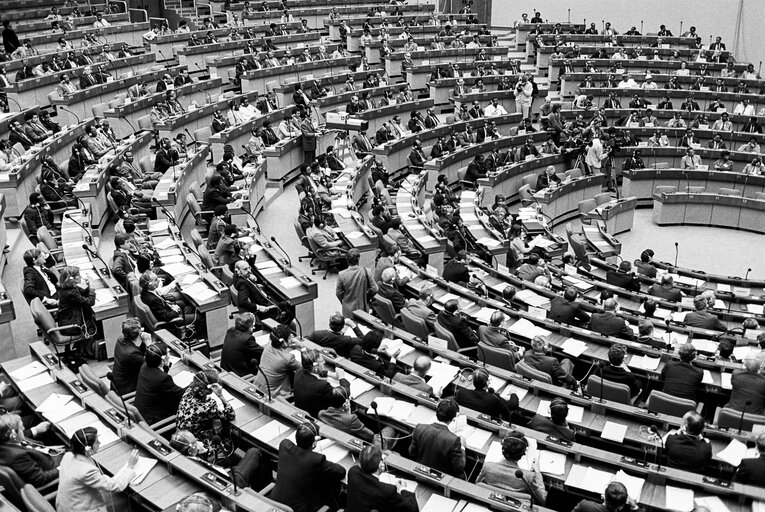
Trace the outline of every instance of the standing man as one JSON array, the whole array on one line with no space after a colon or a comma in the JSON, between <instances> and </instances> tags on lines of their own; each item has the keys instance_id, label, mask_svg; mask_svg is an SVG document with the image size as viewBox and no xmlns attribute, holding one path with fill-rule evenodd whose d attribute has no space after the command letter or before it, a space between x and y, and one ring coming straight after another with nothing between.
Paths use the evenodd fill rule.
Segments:
<instances>
[{"instance_id":1,"label":"standing man","mask_svg":"<svg viewBox=\"0 0 765 512\"><path fill-rule=\"evenodd\" d=\"M533 86L529 80L528 75L524 74L516 85L515 92L516 112L522 112L522 118L526 118L530 116L530 112L533 92Z\"/></svg>"},{"instance_id":2,"label":"standing man","mask_svg":"<svg viewBox=\"0 0 765 512\"><path fill-rule=\"evenodd\" d=\"M302 110L300 114L301 118L300 129L302 136L302 143L305 157L304 164L309 166L315 159L316 150L317 144L317 137L318 133L314 127L311 120L309 110Z\"/></svg>"}]
</instances>

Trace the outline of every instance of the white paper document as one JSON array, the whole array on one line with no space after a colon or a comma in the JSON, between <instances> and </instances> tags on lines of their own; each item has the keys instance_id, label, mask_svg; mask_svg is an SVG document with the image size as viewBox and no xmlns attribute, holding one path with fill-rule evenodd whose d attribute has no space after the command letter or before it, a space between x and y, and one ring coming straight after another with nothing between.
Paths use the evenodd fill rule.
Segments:
<instances>
[{"instance_id":1,"label":"white paper document","mask_svg":"<svg viewBox=\"0 0 765 512\"><path fill-rule=\"evenodd\" d=\"M539 468L542 473L557 475L561 476L565 474L566 456L565 454L546 450L539 450L538 454Z\"/></svg>"},{"instance_id":2,"label":"white paper document","mask_svg":"<svg viewBox=\"0 0 765 512\"><path fill-rule=\"evenodd\" d=\"M255 438L267 443L275 439L284 435L293 430L291 426L283 424L276 420L273 420L257 429L251 433Z\"/></svg>"},{"instance_id":3,"label":"white paper document","mask_svg":"<svg viewBox=\"0 0 765 512\"><path fill-rule=\"evenodd\" d=\"M29 378L44 372L47 371L47 367L37 360L14 371L9 373L10 377L15 381L22 381Z\"/></svg>"},{"instance_id":4,"label":"white paper document","mask_svg":"<svg viewBox=\"0 0 765 512\"><path fill-rule=\"evenodd\" d=\"M157 463L157 459L139 456L135 467L134 468L136 475L132 481L131 480L131 485L139 485L145 478L151 470Z\"/></svg>"},{"instance_id":5,"label":"white paper document","mask_svg":"<svg viewBox=\"0 0 765 512\"><path fill-rule=\"evenodd\" d=\"M636 501L640 501L643 486L645 482L645 479L628 475L623 470L619 470L612 480L624 484L628 491L628 495Z\"/></svg>"},{"instance_id":6,"label":"white paper document","mask_svg":"<svg viewBox=\"0 0 765 512\"><path fill-rule=\"evenodd\" d=\"M186 388L194 379L194 374L187 370L183 370L177 374L173 376L173 380L175 384L182 388Z\"/></svg>"},{"instance_id":7,"label":"white paper document","mask_svg":"<svg viewBox=\"0 0 765 512\"><path fill-rule=\"evenodd\" d=\"M598 494L602 494L615 475L612 473L595 469L591 467L575 464L571 469L566 480L565 485L583 489Z\"/></svg>"},{"instance_id":8,"label":"white paper document","mask_svg":"<svg viewBox=\"0 0 765 512\"><path fill-rule=\"evenodd\" d=\"M22 393L50 384L54 384L54 381L50 374L46 370L46 372L38 374L34 376L18 382L16 384L19 389Z\"/></svg>"},{"instance_id":9,"label":"white paper document","mask_svg":"<svg viewBox=\"0 0 765 512\"><path fill-rule=\"evenodd\" d=\"M627 426L622 424L616 423L610 421L606 421L601 434L601 438L610 440L614 441L618 443L622 443L624 439L627 430Z\"/></svg>"},{"instance_id":10,"label":"white paper document","mask_svg":"<svg viewBox=\"0 0 765 512\"><path fill-rule=\"evenodd\" d=\"M574 357L578 357L587 350L588 346L586 342L572 338L568 338L562 345L561 347L564 353L568 354Z\"/></svg>"},{"instance_id":11,"label":"white paper document","mask_svg":"<svg viewBox=\"0 0 765 512\"><path fill-rule=\"evenodd\" d=\"M348 456L350 452L330 439L322 439L316 443L315 451L324 455L331 462L336 463Z\"/></svg>"},{"instance_id":12,"label":"white paper document","mask_svg":"<svg viewBox=\"0 0 765 512\"><path fill-rule=\"evenodd\" d=\"M694 491L690 489L685 489L668 485L665 488L665 505L668 510L682 512L690 512L694 507Z\"/></svg>"}]
</instances>

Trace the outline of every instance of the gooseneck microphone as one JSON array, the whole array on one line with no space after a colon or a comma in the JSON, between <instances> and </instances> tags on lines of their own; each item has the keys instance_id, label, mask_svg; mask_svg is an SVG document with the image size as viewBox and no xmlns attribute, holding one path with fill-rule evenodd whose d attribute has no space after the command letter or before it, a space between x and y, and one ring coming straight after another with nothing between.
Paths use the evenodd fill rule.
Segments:
<instances>
[{"instance_id":1,"label":"gooseneck microphone","mask_svg":"<svg viewBox=\"0 0 765 512\"><path fill-rule=\"evenodd\" d=\"M743 426L744 418L747 410L750 405L751 407L752 401L748 399L745 403L745 407L742 409L739 421L738 430L738 434L741 434Z\"/></svg>"},{"instance_id":2,"label":"gooseneck microphone","mask_svg":"<svg viewBox=\"0 0 765 512\"><path fill-rule=\"evenodd\" d=\"M104 269L102 271L107 277L112 276L108 265L100 255L97 249L93 249L87 244L83 244L82 247L89 253L96 258L104 265Z\"/></svg>"},{"instance_id":3,"label":"gooseneck microphone","mask_svg":"<svg viewBox=\"0 0 765 512\"><path fill-rule=\"evenodd\" d=\"M374 411L375 416L381 444L381 449L385 450L384 449L384 440L382 432L381 423L378 411L378 405L376 401L371 402L371 406Z\"/></svg>"},{"instance_id":4,"label":"gooseneck microphone","mask_svg":"<svg viewBox=\"0 0 765 512\"><path fill-rule=\"evenodd\" d=\"M747 280L749 273L753 270L750 268L748 268L746 273L745 276L744 280Z\"/></svg>"},{"instance_id":5,"label":"gooseneck microphone","mask_svg":"<svg viewBox=\"0 0 765 512\"><path fill-rule=\"evenodd\" d=\"M64 217L70 220L76 224L76 225L82 229L86 236L85 238L86 244L84 245L88 246L91 245L93 241L92 236L92 232L81 223L73 218L69 212L64 212Z\"/></svg>"},{"instance_id":6,"label":"gooseneck microphone","mask_svg":"<svg viewBox=\"0 0 765 512\"><path fill-rule=\"evenodd\" d=\"M659 441L661 450L657 456L657 466L656 471L661 473L662 469L662 457L665 450L664 440L659 431L658 427L651 425L650 428L651 432L655 434Z\"/></svg>"},{"instance_id":7,"label":"gooseneck microphone","mask_svg":"<svg viewBox=\"0 0 765 512\"><path fill-rule=\"evenodd\" d=\"M128 428L132 428L132 425L129 412L123 397L122 396L117 390L115 386L113 381L111 381L110 386L113 391L119 396L122 403L124 412L127 419L127 424Z\"/></svg>"},{"instance_id":8,"label":"gooseneck microphone","mask_svg":"<svg viewBox=\"0 0 765 512\"><path fill-rule=\"evenodd\" d=\"M290 256L288 254L282 247L278 242L274 236L271 236L270 239L281 251L285 256L286 260L287 263L289 267L292 267L292 264Z\"/></svg>"},{"instance_id":9,"label":"gooseneck microphone","mask_svg":"<svg viewBox=\"0 0 765 512\"><path fill-rule=\"evenodd\" d=\"M678 259L679 247L679 243L677 242L674 243L675 247L675 257L674 266L677 267Z\"/></svg>"},{"instance_id":10,"label":"gooseneck microphone","mask_svg":"<svg viewBox=\"0 0 765 512\"><path fill-rule=\"evenodd\" d=\"M530 506L530 510L534 510L534 497L532 485L524 478L524 472L520 469L515 470L515 477L519 479L524 481L528 488L529 492Z\"/></svg>"}]
</instances>

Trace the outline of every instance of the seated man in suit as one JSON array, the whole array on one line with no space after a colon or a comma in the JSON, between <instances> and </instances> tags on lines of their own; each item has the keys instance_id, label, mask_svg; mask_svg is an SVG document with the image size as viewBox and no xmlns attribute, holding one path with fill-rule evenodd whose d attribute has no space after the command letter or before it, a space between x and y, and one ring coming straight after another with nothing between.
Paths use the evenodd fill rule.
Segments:
<instances>
[{"instance_id":1,"label":"seated man in suit","mask_svg":"<svg viewBox=\"0 0 765 512\"><path fill-rule=\"evenodd\" d=\"M21 443L25 440L24 433L24 427L20 416L6 413L0 416L0 464L15 471L25 484L29 484L37 488L44 486L58 478L58 465L55 459L51 456Z\"/></svg>"},{"instance_id":2,"label":"seated man in suit","mask_svg":"<svg viewBox=\"0 0 765 512\"><path fill-rule=\"evenodd\" d=\"M306 336L309 340L321 346L332 350L342 357L349 357L351 349L360 343L360 339L364 334L353 320L345 318L341 313L337 312L329 317L329 330L317 330ZM353 337L346 334L346 327L350 328L356 336Z\"/></svg>"},{"instance_id":3,"label":"seated man in suit","mask_svg":"<svg viewBox=\"0 0 765 512\"><path fill-rule=\"evenodd\" d=\"M255 340L252 334L255 327L255 315L249 312L245 312L235 316L234 325L227 330L222 347L220 364L223 370L230 371L240 376L258 373L258 366L264 350Z\"/></svg>"},{"instance_id":4,"label":"seated man in suit","mask_svg":"<svg viewBox=\"0 0 765 512\"><path fill-rule=\"evenodd\" d=\"M765 377L760 372L760 363L759 354L751 351L744 359L744 369L734 370L731 381L732 383L732 388L730 400L726 407L742 412L751 414L762 415L765 411Z\"/></svg>"},{"instance_id":5,"label":"seated man in suit","mask_svg":"<svg viewBox=\"0 0 765 512\"><path fill-rule=\"evenodd\" d=\"M534 369L549 375L555 385L564 385L571 388L577 388L577 382L572 374L574 365L568 358L560 361L553 356L547 355L548 347L546 340L540 336L536 336L532 339L531 346L531 350L527 350L524 354L523 361Z\"/></svg>"},{"instance_id":6,"label":"seated man in suit","mask_svg":"<svg viewBox=\"0 0 765 512\"><path fill-rule=\"evenodd\" d=\"M683 417L680 432L667 436L665 443L665 450L669 466L702 474L712 457L712 447L708 440L703 437L703 433L705 426L705 419L695 411L688 411Z\"/></svg>"},{"instance_id":7,"label":"seated man in suit","mask_svg":"<svg viewBox=\"0 0 765 512\"><path fill-rule=\"evenodd\" d=\"M572 512L616 512L639 511L640 509L634 499L629 497L626 486L619 482L610 482L606 488L604 494L604 502L601 504L588 500L583 500L578 503Z\"/></svg>"},{"instance_id":8,"label":"seated man in suit","mask_svg":"<svg viewBox=\"0 0 765 512\"><path fill-rule=\"evenodd\" d=\"M589 327L591 330L606 336L614 336L629 340L634 340L634 333L623 318L618 316L619 308L619 304L615 298L608 298L603 303L604 313L594 313L591 318Z\"/></svg>"},{"instance_id":9,"label":"seated man in suit","mask_svg":"<svg viewBox=\"0 0 765 512\"><path fill-rule=\"evenodd\" d=\"M466 283L470 280L470 275L465 263L467 256L466 251L460 250L455 257L448 261L444 266L442 276L446 281L458 283Z\"/></svg>"},{"instance_id":10,"label":"seated man in suit","mask_svg":"<svg viewBox=\"0 0 765 512\"><path fill-rule=\"evenodd\" d=\"M318 417L321 421L331 426L356 437L368 443L372 443L375 436L373 432L363 424L356 414L351 412L350 403L350 394L345 388L340 387L332 389L328 408L319 411Z\"/></svg>"},{"instance_id":11,"label":"seated man in suit","mask_svg":"<svg viewBox=\"0 0 765 512\"><path fill-rule=\"evenodd\" d=\"M621 384L626 384L630 389L630 395L633 401L637 398L641 390L641 384L637 377L629 370L624 361L627 351L626 346L619 344L614 344L609 348L608 353L609 364L603 366L601 376L604 381L609 381Z\"/></svg>"},{"instance_id":12,"label":"seated man in suit","mask_svg":"<svg viewBox=\"0 0 765 512\"><path fill-rule=\"evenodd\" d=\"M134 405L149 424L153 424L177 413L179 405L185 389L178 386L167 372L169 368L169 362L167 358L167 348L162 344L152 344L147 347L144 363L140 369L136 388Z\"/></svg>"},{"instance_id":13,"label":"seated man in suit","mask_svg":"<svg viewBox=\"0 0 765 512\"><path fill-rule=\"evenodd\" d=\"M527 426L532 429L569 442L573 441L575 437L575 432L571 429L566 421L568 413L568 404L564 398L557 397L553 399L550 405L550 418L540 414L535 414Z\"/></svg>"},{"instance_id":14,"label":"seated man in suit","mask_svg":"<svg viewBox=\"0 0 765 512\"><path fill-rule=\"evenodd\" d=\"M318 416L319 411L325 409L330 405L331 399L332 385L324 379L328 375L339 381L340 385L350 392L350 383L344 377L344 372L338 368L336 372L328 372L325 368L325 360L318 350L310 349L302 352L302 369L297 372L294 379L293 389L296 406L304 410L314 417Z\"/></svg>"},{"instance_id":15,"label":"seated man in suit","mask_svg":"<svg viewBox=\"0 0 765 512\"><path fill-rule=\"evenodd\" d=\"M367 512L373 510L383 510L391 512L418 512L418 505L414 493L390 484L379 481L379 475L384 469L382 450L375 446L366 446L359 455L359 465L351 468L348 472L347 496L345 507L346 512Z\"/></svg>"},{"instance_id":16,"label":"seated man in suit","mask_svg":"<svg viewBox=\"0 0 765 512\"><path fill-rule=\"evenodd\" d=\"M347 474L343 467L327 460L325 455L313 451L321 435L318 424L307 421L298 427L295 434L296 443L288 439L281 440L279 447L277 478L270 498L291 508L295 512L315 512L325 504L337 509L337 497L341 488L341 483Z\"/></svg>"},{"instance_id":17,"label":"seated man in suit","mask_svg":"<svg viewBox=\"0 0 765 512\"><path fill-rule=\"evenodd\" d=\"M671 302L681 302L682 298L682 294L681 291L673 286L673 279L671 275L666 274L661 277L661 284L654 284L649 288L647 293L653 296L659 297Z\"/></svg>"},{"instance_id":18,"label":"seated man in suit","mask_svg":"<svg viewBox=\"0 0 765 512\"><path fill-rule=\"evenodd\" d=\"M444 399L439 402L436 408L436 422L429 424L418 424L414 429L409 449L409 456L416 461L436 470L453 476L460 477L464 476L464 472L466 461L466 455L463 442L460 437L449 430L449 426L456 417L459 411L459 405L452 399Z\"/></svg>"},{"instance_id":19,"label":"seated man in suit","mask_svg":"<svg viewBox=\"0 0 765 512\"><path fill-rule=\"evenodd\" d=\"M761 487L765 487L765 433L759 433L756 439L756 447L759 455L755 458L747 458L743 459L736 475L736 482L744 484L755 485Z\"/></svg>"},{"instance_id":20,"label":"seated man in suit","mask_svg":"<svg viewBox=\"0 0 765 512\"><path fill-rule=\"evenodd\" d=\"M662 370L662 379L664 382L663 392L679 398L687 399L697 401L700 387L703 377L703 370L692 365L692 361L696 358L697 353L695 348L691 343L687 343L679 347L678 352L681 361L669 361Z\"/></svg>"},{"instance_id":21,"label":"seated man in suit","mask_svg":"<svg viewBox=\"0 0 765 512\"><path fill-rule=\"evenodd\" d=\"M46 307L52 308L58 306L58 290L57 288L58 278L55 273L46 267L46 263L48 259L49 255L35 248L25 251L23 256L26 266L23 271L23 294L28 303L35 298L39 298Z\"/></svg>"},{"instance_id":22,"label":"seated man in suit","mask_svg":"<svg viewBox=\"0 0 765 512\"><path fill-rule=\"evenodd\" d=\"M194 308L184 305L181 301L171 302L161 294L160 280L156 273L150 270L146 270L139 279L139 285L141 289L140 299L146 305L158 322L168 322L172 324L167 328L177 336L182 336L181 326L188 326L194 324L196 317Z\"/></svg>"},{"instance_id":23,"label":"seated man in suit","mask_svg":"<svg viewBox=\"0 0 765 512\"><path fill-rule=\"evenodd\" d=\"M608 270L606 276L606 283L631 291L640 292L640 285L639 281L631 271L631 263L628 261L622 261L619 265L618 271Z\"/></svg>"},{"instance_id":24,"label":"seated man in suit","mask_svg":"<svg viewBox=\"0 0 765 512\"><path fill-rule=\"evenodd\" d=\"M233 286L237 293L237 303L240 312L249 312L255 314L256 326L257 330L259 327L263 318L271 318L276 319L279 315L281 306L286 307L288 305L279 303L275 304L269 299L265 291L259 284L255 275L253 274L251 265L245 260L238 260L234 265L234 277Z\"/></svg>"},{"instance_id":25,"label":"seated man in suit","mask_svg":"<svg viewBox=\"0 0 765 512\"><path fill-rule=\"evenodd\" d=\"M129 289L128 282L128 276L135 272L136 265L130 252L131 246L128 235L124 234L116 234L114 238L115 250L113 254L111 268L114 277L121 286L127 290Z\"/></svg>"},{"instance_id":26,"label":"seated man in suit","mask_svg":"<svg viewBox=\"0 0 765 512\"><path fill-rule=\"evenodd\" d=\"M517 276L526 281L534 282L539 276L545 276L550 277L549 271L546 267L544 261L543 262L537 253L530 253L525 263L522 264L516 271Z\"/></svg>"},{"instance_id":27,"label":"seated man in suit","mask_svg":"<svg viewBox=\"0 0 765 512\"><path fill-rule=\"evenodd\" d=\"M372 371L380 377L392 378L398 370L395 360L400 351L392 352L380 348L384 337L382 332L375 330L371 330L363 336L360 344L355 346L351 349L349 358L353 362Z\"/></svg>"},{"instance_id":28,"label":"seated man in suit","mask_svg":"<svg viewBox=\"0 0 765 512\"><path fill-rule=\"evenodd\" d=\"M409 299L404 308L413 315L424 319L430 332L433 332L436 319L436 314L430 307L433 301L433 290L429 287L422 287L419 292L419 297L416 299Z\"/></svg>"},{"instance_id":29,"label":"seated man in suit","mask_svg":"<svg viewBox=\"0 0 765 512\"><path fill-rule=\"evenodd\" d=\"M393 267L388 267L382 271L380 282L378 284L379 287L378 294L383 297L391 301L393 309L396 314L400 313L401 309L405 306L406 302L404 296L398 289L396 282L397 276L397 270Z\"/></svg>"},{"instance_id":30,"label":"seated man in suit","mask_svg":"<svg viewBox=\"0 0 765 512\"><path fill-rule=\"evenodd\" d=\"M507 401L501 397L489 385L489 373L483 368L478 368L473 373L473 390L460 387L455 390L454 398L457 403L470 409L487 415L493 418L508 421L512 412L518 409L519 401L516 394L512 393Z\"/></svg>"},{"instance_id":31,"label":"seated man in suit","mask_svg":"<svg viewBox=\"0 0 765 512\"><path fill-rule=\"evenodd\" d=\"M436 394L433 389L426 381L427 374L431 367L431 361L429 357L425 356L418 356L414 362L410 373L397 372L393 377L393 381L401 383L425 393L430 396L439 396L441 390Z\"/></svg>"},{"instance_id":32,"label":"seated man in suit","mask_svg":"<svg viewBox=\"0 0 765 512\"><path fill-rule=\"evenodd\" d=\"M507 331L500 327L507 319L506 315L500 311L494 311L490 318L488 326L480 325L478 334L480 341L494 347L507 350L511 353L513 360L517 362L520 358L523 351L512 341Z\"/></svg>"},{"instance_id":33,"label":"seated man in suit","mask_svg":"<svg viewBox=\"0 0 765 512\"><path fill-rule=\"evenodd\" d=\"M457 314L459 306L457 299L451 299L446 302L443 310L437 316L436 322L453 335L459 348L471 348L476 346L478 342L478 338L475 333L469 325L466 319Z\"/></svg>"},{"instance_id":34,"label":"seated man in suit","mask_svg":"<svg viewBox=\"0 0 765 512\"><path fill-rule=\"evenodd\" d=\"M582 310L580 303L576 302L578 294L577 290L572 286L568 286L564 292L563 296L556 296L551 301L550 309L547 314L547 318L556 322L574 325L586 325L590 320L590 316Z\"/></svg>"},{"instance_id":35,"label":"seated man in suit","mask_svg":"<svg viewBox=\"0 0 765 512\"><path fill-rule=\"evenodd\" d=\"M655 252L651 249L646 249L640 254L640 259L635 261L635 265L637 273L645 275L650 278L655 278L657 274L657 270L652 260Z\"/></svg>"},{"instance_id":36,"label":"seated man in suit","mask_svg":"<svg viewBox=\"0 0 765 512\"><path fill-rule=\"evenodd\" d=\"M638 324L638 336L637 340L638 342L660 350L671 347L665 340L653 337L654 328L653 323L645 319L641 319Z\"/></svg>"},{"instance_id":37,"label":"seated man in suit","mask_svg":"<svg viewBox=\"0 0 765 512\"><path fill-rule=\"evenodd\" d=\"M708 311L708 303L705 297L700 295L695 297L693 301L695 310L686 314L684 321L685 325L703 329L716 330L725 332L727 329L726 325L722 323L716 315Z\"/></svg>"}]
</instances>

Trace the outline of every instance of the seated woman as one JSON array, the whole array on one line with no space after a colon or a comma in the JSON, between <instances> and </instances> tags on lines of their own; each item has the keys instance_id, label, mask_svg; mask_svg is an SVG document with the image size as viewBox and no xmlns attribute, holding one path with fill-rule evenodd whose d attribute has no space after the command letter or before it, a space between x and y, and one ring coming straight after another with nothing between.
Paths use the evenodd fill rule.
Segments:
<instances>
[{"instance_id":1,"label":"seated woman","mask_svg":"<svg viewBox=\"0 0 765 512\"><path fill-rule=\"evenodd\" d=\"M171 376L166 373L170 366L166 358L167 350L164 344L153 344L147 347L144 363L139 372L134 405L149 424L155 423L175 414L178 410L179 404L184 393L184 389L176 385Z\"/></svg>"},{"instance_id":2,"label":"seated woman","mask_svg":"<svg viewBox=\"0 0 765 512\"><path fill-rule=\"evenodd\" d=\"M545 505L547 494L542 475L536 462L531 470L519 469L518 462L526 453L529 444L522 432L512 431L502 440L502 453L505 460L498 462L485 462L476 482L485 485L502 489L531 495L536 504ZM517 471L522 471L522 477L515 476Z\"/></svg>"},{"instance_id":3,"label":"seated woman","mask_svg":"<svg viewBox=\"0 0 765 512\"><path fill-rule=\"evenodd\" d=\"M56 504L56 512L108 511L109 503L114 510L127 509L127 498L114 494L125 490L136 474L134 469L138 459L138 451L133 449L127 463L112 478L103 474L91 457L99 450L98 431L93 427L86 427L75 432L70 441L71 452L64 454L59 469L59 483Z\"/></svg>"},{"instance_id":4,"label":"seated woman","mask_svg":"<svg viewBox=\"0 0 765 512\"><path fill-rule=\"evenodd\" d=\"M39 488L58 478L57 459L27 443L21 418L15 414L3 414L0 418L0 465L13 469L24 482Z\"/></svg>"},{"instance_id":5,"label":"seated woman","mask_svg":"<svg viewBox=\"0 0 765 512\"><path fill-rule=\"evenodd\" d=\"M260 362L260 370L254 382L256 388L266 393L269 389L273 397L289 394L292 388L291 382L294 375L301 366L300 362L295 357L292 351L295 347L296 338L292 331L286 325L280 324L270 333L270 344L265 346Z\"/></svg>"},{"instance_id":6,"label":"seated woman","mask_svg":"<svg viewBox=\"0 0 765 512\"><path fill-rule=\"evenodd\" d=\"M216 430L221 431L223 422L232 422L235 417L235 412L223 393L219 375L216 370L204 370L196 373L192 381L184 393L179 405L176 422L178 430L188 430L205 445L206 449L213 449L213 438L216 434ZM230 440L221 441L215 440L220 444L228 451L232 448Z\"/></svg>"},{"instance_id":7,"label":"seated woman","mask_svg":"<svg viewBox=\"0 0 765 512\"><path fill-rule=\"evenodd\" d=\"M95 338L99 330L92 307L95 305L95 291L91 288L88 280L82 278L79 268L66 265L60 273L59 282L59 309L57 323L61 326L71 325L76 326L63 330L61 334L75 336L82 334L89 338ZM93 343L82 343L79 348L80 354L93 357Z\"/></svg>"}]
</instances>

